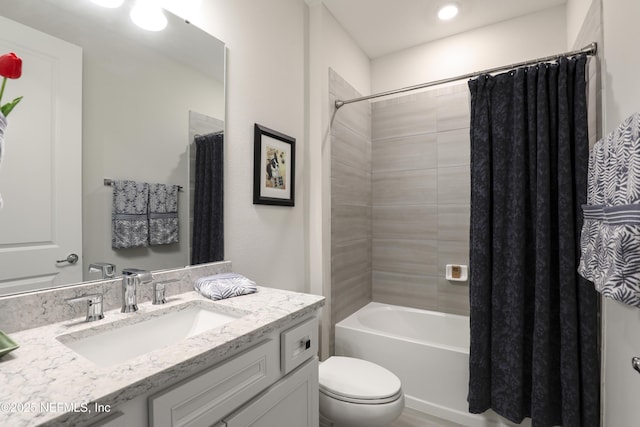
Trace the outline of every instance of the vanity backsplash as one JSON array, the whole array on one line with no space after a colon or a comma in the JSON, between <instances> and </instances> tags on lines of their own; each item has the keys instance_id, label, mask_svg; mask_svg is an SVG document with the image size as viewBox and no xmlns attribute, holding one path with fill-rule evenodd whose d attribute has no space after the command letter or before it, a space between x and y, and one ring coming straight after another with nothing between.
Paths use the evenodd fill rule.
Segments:
<instances>
[{"instance_id":1,"label":"vanity backsplash","mask_svg":"<svg viewBox=\"0 0 640 427\"><path fill-rule=\"evenodd\" d=\"M47 290L15 295L0 297L0 330L6 333L13 333L19 331L38 327L68 319L83 318L86 314L86 304L80 303L67 303L68 299L91 294L103 294L103 311L113 310L122 306L122 277L113 279L81 283ZM218 262L184 267L176 269L153 272L153 282L172 281L166 285L166 297L194 290L193 285L196 279L205 276L221 273L231 272L232 265L231 261ZM149 284L138 286L138 304L152 300L153 286Z\"/></svg>"}]
</instances>

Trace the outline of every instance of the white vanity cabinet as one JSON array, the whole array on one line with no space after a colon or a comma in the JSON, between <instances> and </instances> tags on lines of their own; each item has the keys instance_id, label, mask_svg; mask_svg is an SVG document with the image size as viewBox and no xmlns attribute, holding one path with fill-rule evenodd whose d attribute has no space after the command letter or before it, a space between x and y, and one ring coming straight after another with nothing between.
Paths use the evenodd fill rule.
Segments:
<instances>
[{"instance_id":1,"label":"white vanity cabinet","mask_svg":"<svg viewBox=\"0 0 640 427\"><path fill-rule=\"evenodd\" d=\"M224 361L166 389L151 395L148 400L149 425L155 427L207 427L212 425L233 427L246 426L274 426L301 427L318 425L318 399L317 318L312 318L290 327L285 327L271 334L266 338Z\"/></svg>"},{"instance_id":2,"label":"white vanity cabinet","mask_svg":"<svg viewBox=\"0 0 640 427\"><path fill-rule=\"evenodd\" d=\"M41 306L47 313L43 320L49 324L19 329L21 322L11 323L13 306L0 298L0 308L12 307L8 312L12 338L21 346L1 361L0 382L12 387L0 387L0 401L29 406L26 411L6 411L0 418L0 425L16 426L133 427L263 425L275 424L279 427L318 426L318 314L325 301L322 296L258 286L258 292L243 297L212 301L191 290L173 295L164 306L142 301L137 313L121 313L119 309L108 310L102 321L87 323L69 317L68 310L56 303L84 292L98 292L113 285L99 282L76 287L59 289L32 296L18 296L21 313L26 307ZM231 271L231 263L225 262L166 272L171 277L181 275L182 286L192 287L190 278ZM95 354L119 355L138 344L145 344L124 360L109 359L105 364ZM173 315L198 307L196 322L175 321ZM72 345L98 336L100 342L87 341L95 352L86 357ZM203 310L232 316L228 323L218 324L218 316L200 316ZM185 338L171 338L170 331L179 327L183 328ZM144 329L143 335L131 340L133 327ZM157 337L163 346L157 349L147 337ZM49 299L58 301L49 307Z\"/></svg>"}]
</instances>

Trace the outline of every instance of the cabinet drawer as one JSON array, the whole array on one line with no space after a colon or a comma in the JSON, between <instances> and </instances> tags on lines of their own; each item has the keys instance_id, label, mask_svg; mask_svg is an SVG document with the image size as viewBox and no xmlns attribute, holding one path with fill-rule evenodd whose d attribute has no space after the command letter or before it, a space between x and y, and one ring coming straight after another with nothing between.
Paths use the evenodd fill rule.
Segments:
<instances>
[{"instance_id":1,"label":"cabinet drawer","mask_svg":"<svg viewBox=\"0 0 640 427\"><path fill-rule=\"evenodd\" d=\"M149 398L149 411L150 425L158 427L173 426L210 426L235 409L239 402L245 402L275 382L280 376L277 340L269 340L228 360L196 376Z\"/></svg>"},{"instance_id":2,"label":"cabinet drawer","mask_svg":"<svg viewBox=\"0 0 640 427\"><path fill-rule=\"evenodd\" d=\"M307 360L316 355L318 350L318 324L316 318L312 318L281 333L281 366L282 370L285 375Z\"/></svg>"}]
</instances>

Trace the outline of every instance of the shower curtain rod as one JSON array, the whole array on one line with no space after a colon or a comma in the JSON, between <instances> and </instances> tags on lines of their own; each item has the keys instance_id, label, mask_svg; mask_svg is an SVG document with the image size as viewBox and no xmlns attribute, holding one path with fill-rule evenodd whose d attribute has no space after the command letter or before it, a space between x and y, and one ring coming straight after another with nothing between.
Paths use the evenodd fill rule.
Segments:
<instances>
[{"instance_id":1,"label":"shower curtain rod","mask_svg":"<svg viewBox=\"0 0 640 427\"><path fill-rule=\"evenodd\" d=\"M347 100L336 100L334 103L336 110L344 105L352 103L371 99L415 90L452 82L460 80L473 78L483 74L488 74L539 63L553 61L563 57L573 56L581 54L594 55L597 53L597 43L594 42L589 45L581 49L564 53L507 65L476 72L466 74L455 77L443 79L426 83L410 86L398 89L360 97Z\"/></svg>"}]
</instances>

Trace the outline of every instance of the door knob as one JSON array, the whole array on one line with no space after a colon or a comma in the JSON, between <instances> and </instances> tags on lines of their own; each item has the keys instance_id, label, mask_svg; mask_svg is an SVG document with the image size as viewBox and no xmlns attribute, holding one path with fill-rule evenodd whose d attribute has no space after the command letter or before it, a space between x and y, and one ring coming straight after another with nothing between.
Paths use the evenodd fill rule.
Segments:
<instances>
[{"instance_id":1,"label":"door knob","mask_svg":"<svg viewBox=\"0 0 640 427\"><path fill-rule=\"evenodd\" d=\"M79 256L73 252L66 257L66 259L56 261L57 264L61 264L65 263L74 264L79 260Z\"/></svg>"},{"instance_id":2,"label":"door knob","mask_svg":"<svg viewBox=\"0 0 640 427\"><path fill-rule=\"evenodd\" d=\"M640 372L640 357L633 357L632 360L632 366L636 371Z\"/></svg>"}]
</instances>

